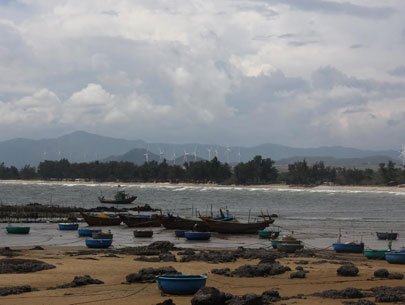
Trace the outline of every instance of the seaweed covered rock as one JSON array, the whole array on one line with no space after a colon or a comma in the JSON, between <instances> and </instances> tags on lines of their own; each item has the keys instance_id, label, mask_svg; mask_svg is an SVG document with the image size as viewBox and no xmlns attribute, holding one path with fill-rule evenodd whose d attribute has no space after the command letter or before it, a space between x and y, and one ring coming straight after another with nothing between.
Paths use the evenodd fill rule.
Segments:
<instances>
[{"instance_id":1,"label":"seaweed covered rock","mask_svg":"<svg viewBox=\"0 0 405 305\"><path fill-rule=\"evenodd\" d=\"M19 250L14 250L9 247L3 247L5 248L0 248L0 254L1 256L10 257L18 256L19 255L21 251Z\"/></svg>"},{"instance_id":2,"label":"seaweed covered rock","mask_svg":"<svg viewBox=\"0 0 405 305\"><path fill-rule=\"evenodd\" d=\"M384 268L381 268L379 269L374 272L374 276L377 278L388 278L389 272L388 270Z\"/></svg>"},{"instance_id":3,"label":"seaweed covered rock","mask_svg":"<svg viewBox=\"0 0 405 305\"><path fill-rule=\"evenodd\" d=\"M243 265L234 270L230 273L230 276L239 277L263 277L276 275L281 274L292 270L287 266L280 265L279 263L275 263L273 264L269 264L247 265Z\"/></svg>"},{"instance_id":4,"label":"seaweed covered rock","mask_svg":"<svg viewBox=\"0 0 405 305\"><path fill-rule=\"evenodd\" d=\"M278 291L273 289L270 290L268 290L262 293L262 300L268 302L268 303L280 301L281 297Z\"/></svg>"},{"instance_id":5,"label":"seaweed covered rock","mask_svg":"<svg viewBox=\"0 0 405 305\"><path fill-rule=\"evenodd\" d=\"M36 291L36 289L34 289L30 286L28 285L25 285L21 286L16 286L4 287L0 287L0 296L5 296L13 294L19 294L34 291Z\"/></svg>"},{"instance_id":6,"label":"seaweed covered rock","mask_svg":"<svg viewBox=\"0 0 405 305\"><path fill-rule=\"evenodd\" d=\"M352 301L348 301L342 303L345 305L376 305L376 303L372 301L363 299L363 300L354 301L354 302Z\"/></svg>"},{"instance_id":7,"label":"seaweed covered rock","mask_svg":"<svg viewBox=\"0 0 405 305\"><path fill-rule=\"evenodd\" d=\"M172 299L167 299L160 303L155 304L157 305L176 305L173 301Z\"/></svg>"},{"instance_id":8,"label":"seaweed covered rock","mask_svg":"<svg viewBox=\"0 0 405 305\"><path fill-rule=\"evenodd\" d=\"M301 270L297 270L299 271L293 272L290 274L290 279L298 278L302 278L301 279L306 277L306 275L305 271Z\"/></svg>"},{"instance_id":9,"label":"seaweed covered rock","mask_svg":"<svg viewBox=\"0 0 405 305\"><path fill-rule=\"evenodd\" d=\"M72 282L64 284L49 288L50 289L68 288L72 288L89 285L96 284L104 284L104 282L100 280L96 279L94 279L90 276L89 275L85 275L83 276L75 276Z\"/></svg>"},{"instance_id":10,"label":"seaweed covered rock","mask_svg":"<svg viewBox=\"0 0 405 305\"><path fill-rule=\"evenodd\" d=\"M194 294L194 295L191 301L191 305L225 305L227 298L226 294L213 287L204 287L200 289Z\"/></svg>"},{"instance_id":11,"label":"seaweed covered rock","mask_svg":"<svg viewBox=\"0 0 405 305\"><path fill-rule=\"evenodd\" d=\"M263 303L263 301L262 297L252 293L248 294L246 294L242 296L236 296L232 297L229 301L226 302L227 305L260 305L267 304L267 302L265 303Z\"/></svg>"},{"instance_id":12,"label":"seaweed covered rock","mask_svg":"<svg viewBox=\"0 0 405 305\"><path fill-rule=\"evenodd\" d=\"M337 299L347 299L360 298L364 297L364 295L359 289L350 287L342 290L337 290L333 289L315 293L314 295L319 297Z\"/></svg>"},{"instance_id":13,"label":"seaweed covered rock","mask_svg":"<svg viewBox=\"0 0 405 305\"><path fill-rule=\"evenodd\" d=\"M402 273L394 272L393 273L389 273L388 278L389 279L394 279L401 280L405 277L404 276Z\"/></svg>"},{"instance_id":14,"label":"seaweed covered rock","mask_svg":"<svg viewBox=\"0 0 405 305\"><path fill-rule=\"evenodd\" d=\"M157 241L148 245L147 248L153 250L157 250L163 253L166 252L168 252L174 249L175 245L172 243L168 241Z\"/></svg>"},{"instance_id":15,"label":"seaweed covered rock","mask_svg":"<svg viewBox=\"0 0 405 305\"><path fill-rule=\"evenodd\" d=\"M200 251L199 253L195 253L190 255L186 255L182 256L181 261L181 262L202 261L212 263L219 263L234 262L236 261L238 257L236 255L229 251Z\"/></svg>"},{"instance_id":16,"label":"seaweed covered rock","mask_svg":"<svg viewBox=\"0 0 405 305\"><path fill-rule=\"evenodd\" d=\"M342 276L357 276L359 272L359 270L355 265L351 264L345 264L341 266L337 269L337 275Z\"/></svg>"},{"instance_id":17,"label":"seaweed covered rock","mask_svg":"<svg viewBox=\"0 0 405 305\"><path fill-rule=\"evenodd\" d=\"M375 301L378 302L396 302L405 301L405 288L404 286L392 287L382 286L378 286L380 287L375 287L371 289L375 297Z\"/></svg>"},{"instance_id":18,"label":"seaweed covered rock","mask_svg":"<svg viewBox=\"0 0 405 305\"><path fill-rule=\"evenodd\" d=\"M222 268L218 269L213 269L212 268L211 273L221 275L230 276L231 272L230 268Z\"/></svg>"},{"instance_id":19,"label":"seaweed covered rock","mask_svg":"<svg viewBox=\"0 0 405 305\"><path fill-rule=\"evenodd\" d=\"M30 259L20 259L11 258L7 259L0 259L0 274L9 273L28 273L51 269L56 268L55 266L38 260Z\"/></svg>"},{"instance_id":20,"label":"seaweed covered rock","mask_svg":"<svg viewBox=\"0 0 405 305\"><path fill-rule=\"evenodd\" d=\"M171 266L163 266L165 267L153 268L144 268L139 270L138 272L130 274L126 276L126 281L129 283L150 283L155 282L155 277L159 275L168 274L182 274L173 267Z\"/></svg>"}]
</instances>

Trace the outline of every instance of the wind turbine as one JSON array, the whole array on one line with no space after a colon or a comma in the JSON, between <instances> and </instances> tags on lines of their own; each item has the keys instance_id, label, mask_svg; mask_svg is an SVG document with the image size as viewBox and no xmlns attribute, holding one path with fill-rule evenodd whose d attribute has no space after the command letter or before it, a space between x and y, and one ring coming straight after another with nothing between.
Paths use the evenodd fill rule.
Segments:
<instances>
[{"instance_id":1,"label":"wind turbine","mask_svg":"<svg viewBox=\"0 0 405 305\"><path fill-rule=\"evenodd\" d=\"M172 162L173 160L173 165L175 165L176 161L176 154L174 150L173 153L173 157Z\"/></svg>"},{"instance_id":2,"label":"wind turbine","mask_svg":"<svg viewBox=\"0 0 405 305\"><path fill-rule=\"evenodd\" d=\"M188 162L188 157L189 153L185 150L187 149L184 149L184 155L183 160L184 162Z\"/></svg>"},{"instance_id":3,"label":"wind turbine","mask_svg":"<svg viewBox=\"0 0 405 305\"><path fill-rule=\"evenodd\" d=\"M230 156L231 150L229 146L227 146L225 152L227 156L227 162L229 165L230 161Z\"/></svg>"},{"instance_id":4,"label":"wind turbine","mask_svg":"<svg viewBox=\"0 0 405 305\"><path fill-rule=\"evenodd\" d=\"M208 150L208 159L210 162L211 158L211 154L212 148L210 147L206 150Z\"/></svg>"},{"instance_id":5,"label":"wind turbine","mask_svg":"<svg viewBox=\"0 0 405 305\"><path fill-rule=\"evenodd\" d=\"M402 160L402 166L405 167L405 146L403 143L402 148L400 152L400 157Z\"/></svg>"},{"instance_id":6,"label":"wind turbine","mask_svg":"<svg viewBox=\"0 0 405 305\"><path fill-rule=\"evenodd\" d=\"M145 162L148 163L149 161L149 151L148 153L149 149L149 145L148 144L146 151L144 155L145 157Z\"/></svg>"},{"instance_id":7,"label":"wind turbine","mask_svg":"<svg viewBox=\"0 0 405 305\"><path fill-rule=\"evenodd\" d=\"M159 162L162 162L164 154L164 150L161 150L159 147Z\"/></svg>"},{"instance_id":8,"label":"wind turbine","mask_svg":"<svg viewBox=\"0 0 405 305\"><path fill-rule=\"evenodd\" d=\"M194 161L197 161L197 145L196 145L193 153L194 159Z\"/></svg>"}]
</instances>

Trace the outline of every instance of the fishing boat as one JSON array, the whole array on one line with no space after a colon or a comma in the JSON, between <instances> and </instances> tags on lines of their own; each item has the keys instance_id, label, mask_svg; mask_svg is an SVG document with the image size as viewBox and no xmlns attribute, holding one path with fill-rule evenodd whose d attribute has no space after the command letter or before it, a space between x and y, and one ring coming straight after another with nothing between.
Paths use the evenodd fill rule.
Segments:
<instances>
[{"instance_id":1,"label":"fishing boat","mask_svg":"<svg viewBox=\"0 0 405 305\"><path fill-rule=\"evenodd\" d=\"M385 259L385 254L387 251L387 249L382 250L370 249L364 249L363 255L367 258L370 259Z\"/></svg>"},{"instance_id":2,"label":"fishing boat","mask_svg":"<svg viewBox=\"0 0 405 305\"><path fill-rule=\"evenodd\" d=\"M175 230L175 236L178 237L185 237L185 230Z\"/></svg>"},{"instance_id":3,"label":"fishing boat","mask_svg":"<svg viewBox=\"0 0 405 305\"><path fill-rule=\"evenodd\" d=\"M141 238L149 238L153 236L153 231L151 230L136 230L133 232L134 236L134 237Z\"/></svg>"},{"instance_id":4,"label":"fishing boat","mask_svg":"<svg viewBox=\"0 0 405 305\"><path fill-rule=\"evenodd\" d=\"M295 253L295 252L304 248L304 243L298 240L296 240L294 241L278 242L277 245L277 249L279 252L288 253Z\"/></svg>"},{"instance_id":5,"label":"fishing boat","mask_svg":"<svg viewBox=\"0 0 405 305\"><path fill-rule=\"evenodd\" d=\"M207 226L203 220L199 219L192 219L184 218L180 217L169 214L164 216L160 215L156 215L160 223L167 229L191 230L192 230L195 224L197 224L200 226Z\"/></svg>"},{"instance_id":6,"label":"fishing boat","mask_svg":"<svg viewBox=\"0 0 405 305\"><path fill-rule=\"evenodd\" d=\"M184 234L186 239L189 240L209 240L211 236L211 233L209 232L202 232L190 231L186 231Z\"/></svg>"},{"instance_id":7,"label":"fishing boat","mask_svg":"<svg viewBox=\"0 0 405 305\"><path fill-rule=\"evenodd\" d=\"M258 222L245 223L230 221L225 222L211 219L207 218L203 218L204 222L208 225L210 232L216 232L226 234L257 234L258 230L262 230L274 222L274 219L265 219L264 221Z\"/></svg>"},{"instance_id":8,"label":"fishing boat","mask_svg":"<svg viewBox=\"0 0 405 305\"><path fill-rule=\"evenodd\" d=\"M156 214L148 215L138 214L140 215L120 214L119 216L124 223L129 227L158 227L162 226L158 219Z\"/></svg>"},{"instance_id":9,"label":"fishing boat","mask_svg":"<svg viewBox=\"0 0 405 305\"><path fill-rule=\"evenodd\" d=\"M78 230L79 224L77 223L58 223L58 226L59 230L64 231L73 231Z\"/></svg>"},{"instance_id":10,"label":"fishing boat","mask_svg":"<svg viewBox=\"0 0 405 305\"><path fill-rule=\"evenodd\" d=\"M81 216L82 216L89 226L116 226L121 224L121 218L115 215L113 215L102 213L96 214L92 214L81 212Z\"/></svg>"},{"instance_id":11,"label":"fishing boat","mask_svg":"<svg viewBox=\"0 0 405 305\"><path fill-rule=\"evenodd\" d=\"M190 295L196 293L198 290L206 285L207 275L191 275L177 274L169 275L171 274L166 274L157 277L157 283L160 290L164 293L178 295Z\"/></svg>"},{"instance_id":12,"label":"fishing boat","mask_svg":"<svg viewBox=\"0 0 405 305\"><path fill-rule=\"evenodd\" d=\"M405 250L401 250L403 251L396 251L386 252L385 254L385 258L388 263L395 264L405 264Z\"/></svg>"},{"instance_id":13,"label":"fishing boat","mask_svg":"<svg viewBox=\"0 0 405 305\"><path fill-rule=\"evenodd\" d=\"M30 227L24 226L12 226L10 225L6 227L6 229L7 233L12 234L29 234L30 230Z\"/></svg>"},{"instance_id":14,"label":"fishing boat","mask_svg":"<svg viewBox=\"0 0 405 305\"><path fill-rule=\"evenodd\" d=\"M113 233L112 235L111 231L106 232L100 231L98 232L93 232L91 236L94 239L113 239Z\"/></svg>"},{"instance_id":15,"label":"fishing boat","mask_svg":"<svg viewBox=\"0 0 405 305\"><path fill-rule=\"evenodd\" d=\"M347 243L340 243L338 242L333 244L333 250L338 253L363 253L364 249L364 243L357 243L353 242Z\"/></svg>"},{"instance_id":16,"label":"fishing boat","mask_svg":"<svg viewBox=\"0 0 405 305\"><path fill-rule=\"evenodd\" d=\"M266 239L276 239L279 237L280 233L280 232L279 228L270 228L270 227L262 230L258 230L258 234L259 238Z\"/></svg>"},{"instance_id":17,"label":"fishing boat","mask_svg":"<svg viewBox=\"0 0 405 305\"><path fill-rule=\"evenodd\" d=\"M112 244L112 239L95 239L89 238L85 240L85 243L88 248L109 248Z\"/></svg>"},{"instance_id":18,"label":"fishing boat","mask_svg":"<svg viewBox=\"0 0 405 305\"><path fill-rule=\"evenodd\" d=\"M138 196L132 196L128 194L124 191L122 190L118 190L114 196L114 199L107 199L103 196L99 196L98 199L101 203L114 204L129 204L133 202L137 197Z\"/></svg>"},{"instance_id":19,"label":"fishing boat","mask_svg":"<svg viewBox=\"0 0 405 305\"><path fill-rule=\"evenodd\" d=\"M380 240L396 240L398 237L398 233L392 232L376 232L377 238Z\"/></svg>"},{"instance_id":20,"label":"fishing boat","mask_svg":"<svg viewBox=\"0 0 405 305\"><path fill-rule=\"evenodd\" d=\"M98 229L94 229L82 228L83 229L79 229L78 232L79 237L92 237L92 234L95 233L101 232L102 231Z\"/></svg>"}]
</instances>

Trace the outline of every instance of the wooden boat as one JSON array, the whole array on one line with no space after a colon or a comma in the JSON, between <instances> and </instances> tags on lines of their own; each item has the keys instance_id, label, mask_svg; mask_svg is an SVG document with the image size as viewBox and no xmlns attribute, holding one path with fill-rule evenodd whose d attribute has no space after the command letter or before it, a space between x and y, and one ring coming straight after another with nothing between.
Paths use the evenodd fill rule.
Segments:
<instances>
[{"instance_id":1,"label":"wooden boat","mask_svg":"<svg viewBox=\"0 0 405 305\"><path fill-rule=\"evenodd\" d=\"M58 226L59 230L64 231L73 231L78 230L79 224L77 223L58 223Z\"/></svg>"},{"instance_id":2,"label":"wooden boat","mask_svg":"<svg viewBox=\"0 0 405 305\"><path fill-rule=\"evenodd\" d=\"M304 244L300 241L299 240L295 240L295 241L278 242L277 245L277 250L280 252L289 253L293 253L304 248Z\"/></svg>"},{"instance_id":3,"label":"wooden boat","mask_svg":"<svg viewBox=\"0 0 405 305\"><path fill-rule=\"evenodd\" d=\"M396 240L398 237L398 233L392 232L376 232L378 240Z\"/></svg>"},{"instance_id":4,"label":"wooden boat","mask_svg":"<svg viewBox=\"0 0 405 305\"><path fill-rule=\"evenodd\" d=\"M385 253L385 257L386 261L392 264L405 264L405 252L404 250L402 251L393 251L387 252Z\"/></svg>"},{"instance_id":5,"label":"wooden boat","mask_svg":"<svg viewBox=\"0 0 405 305\"><path fill-rule=\"evenodd\" d=\"M95 239L89 238L85 240L85 243L88 248L108 248L110 247L112 243L112 239Z\"/></svg>"},{"instance_id":6,"label":"wooden boat","mask_svg":"<svg viewBox=\"0 0 405 305\"><path fill-rule=\"evenodd\" d=\"M364 243L358 243L352 242L350 243L334 243L333 246L334 251L338 253L363 253L364 249Z\"/></svg>"},{"instance_id":7,"label":"wooden boat","mask_svg":"<svg viewBox=\"0 0 405 305\"><path fill-rule=\"evenodd\" d=\"M92 214L81 212L81 216L82 216L89 226L115 226L120 225L122 221L120 217L114 215L104 214L103 213L97 214Z\"/></svg>"},{"instance_id":8,"label":"wooden boat","mask_svg":"<svg viewBox=\"0 0 405 305\"><path fill-rule=\"evenodd\" d=\"M191 275L177 274L169 275L171 274L166 274L157 277L157 283L159 288L162 292L167 294L184 295L190 295L196 293L200 288L204 287L206 283L207 277L206 275Z\"/></svg>"},{"instance_id":9,"label":"wooden boat","mask_svg":"<svg viewBox=\"0 0 405 305\"><path fill-rule=\"evenodd\" d=\"M101 232L101 230L97 229L91 229L83 228L78 230L78 235L81 237L92 237L92 234L95 233Z\"/></svg>"},{"instance_id":10,"label":"wooden boat","mask_svg":"<svg viewBox=\"0 0 405 305\"><path fill-rule=\"evenodd\" d=\"M226 234L256 234L258 230L261 230L265 228L270 224L274 222L274 219L265 220L260 222L244 223L229 221L225 222L211 219L207 218L203 218L204 221L208 226L211 232L216 232Z\"/></svg>"},{"instance_id":11,"label":"wooden boat","mask_svg":"<svg viewBox=\"0 0 405 305\"><path fill-rule=\"evenodd\" d=\"M141 238L149 238L153 236L153 231L151 230L136 230L133 232L134 236L134 237Z\"/></svg>"},{"instance_id":12,"label":"wooden boat","mask_svg":"<svg viewBox=\"0 0 405 305\"><path fill-rule=\"evenodd\" d=\"M120 190L119 191L118 190L114 196L114 199L105 199L105 197L103 196L99 196L98 198L101 203L114 204L129 204L133 202L137 197L138 196L131 196L124 191Z\"/></svg>"},{"instance_id":13,"label":"wooden boat","mask_svg":"<svg viewBox=\"0 0 405 305\"><path fill-rule=\"evenodd\" d=\"M165 216L157 215L157 217L160 223L167 229L191 230L193 229L193 228L196 224L200 226L207 226L205 222L201 220L197 219L192 219L184 218L177 216L169 215Z\"/></svg>"},{"instance_id":14,"label":"wooden boat","mask_svg":"<svg viewBox=\"0 0 405 305\"><path fill-rule=\"evenodd\" d=\"M187 231L183 234L185 234L185 238L188 240L209 240L211 236L211 233L209 232L201 232L191 231Z\"/></svg>"},{"instance_id":15,"label":"wooden boat","mask_svg":"<svg viewBox=\"0 0 405 305\"><path fill-rule=\"evenodd\" d=\"M10 226L10 225L6 227L6 229L7 233L12 234L29 234L30 230L30 227L22 226Z\"/></svg>"},{"instance_id":16,"label":"wooden boat","mask_svg":"<svg viewBox=\"0 0 405 305\"><path fill-rule=\"evenodd\" d=\"M91 237L94 239L113 239L113 235L110 231L106 232L101 231L99 232L93 232Z\"/></svg>"},{"instance_id":17,"label":"wooden boat","mask_svg":"<svg viewBox=\"0 0 405 305\"><path fill-rule=\"evenodd\" d=\"M156 214L150 215L136 215L124 214L120 214L119 216L124 223L129 227L158 227L162 226L158 219Z\"/></svg>"},{"instance_id":18,"label":"wooden boat","mask_svg":"<svg viewBox=\"0 0 405 305\"><path fill-rule=\"evenodd\" d=\"M367 258L370 259L385 259L385 254L387 251L386 249L382 250L370 249L364 249L363 255Z\"/></svg>"}]
</instances>

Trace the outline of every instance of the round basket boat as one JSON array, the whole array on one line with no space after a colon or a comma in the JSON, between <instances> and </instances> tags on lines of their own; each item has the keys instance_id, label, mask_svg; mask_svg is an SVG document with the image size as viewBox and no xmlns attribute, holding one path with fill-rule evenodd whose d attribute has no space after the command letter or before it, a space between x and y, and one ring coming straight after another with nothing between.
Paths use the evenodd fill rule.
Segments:
<instances>
[{"instance_id":1,"label":"round basket boat","mask_svg":"<svg viewBox=\"0 0 405 305\"><path fill-rule=\"evenodd\" d=\"M185 234L186 239L189 240L209 240L211 236L211 233L209 232L202 232L186 231Z\"/></svg>"},{"instance_id":2,"label":"round basket boat","mask_svg":"<svg viewBox=\"0 0 405 305\"><path fill-rule=\"evenodd\" d=\"M30 227L12 226L7 226L6 229L7 233L12 234L29 234L30 230Z\"/></svg>"},{"instance_id":3,"label":"round basket boat","mask_svg":"<svg viewBox=\"0 0 405 305\"><path fill-rule=\"evenodd\" d=\"M79 229L78 231L78 235L81 237L92 237L92 234L95 233L101 232L101 230L93 229Z\"/></svg>"},{"instance_id":4,"label":"round basket boat","mask_svg":"<svg viewBox=\"0 0 405 305\"><path fill-rule=\"evenodd\" d=\"M112 243L112 239L96 239L90 238L85 240L85 243L88 248L108 248L110 247Z\"/></svg>"},{"instance_id":5,"label":"round basket boat","mask_svg":"<svg viewBox=\"0 0 405 305\"><path fill-rule=\"evenodd\" d=\"M405 250L403 251L395 251L387 252L385 253L385 257L386 261L392 264L405 264Z\"/></svg>"},{"instance_id":6,"label":"round basket boat","mask_svg":"<svg viewBox=\"0 0 405 305\"><path fill-rule=\"evenodd\" d=\"M134 236L134 237L141 238L149 238L153 236L153 231L151 230L136 230L133 232Z\"/></svg>"},{"instance_id":7,"label":"round basket boat","mask_svg":"<svg viewBox=\"0 0 405 305\"><path fill-rule=\"evenodd\" d=\"M158 286L162 291L163 293L179 295L190 295L196 293L200 288L204 287L206 283L207 277L206 275L181 275L176 274L172 275L162 275L157 277L157 282Z\"/></svg>"},{"instance_id":8,"label":"round basket boat","mask_svg":"<svg viewBox=\"0 0 405 305\"><path fill-rule=\"evenodd\" d=\"M78 230L79 224L77 223L59 223L58 226L59 230L64 231L73 231Z\"/></svg>"}]
</instances>

